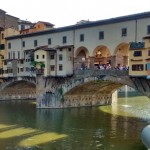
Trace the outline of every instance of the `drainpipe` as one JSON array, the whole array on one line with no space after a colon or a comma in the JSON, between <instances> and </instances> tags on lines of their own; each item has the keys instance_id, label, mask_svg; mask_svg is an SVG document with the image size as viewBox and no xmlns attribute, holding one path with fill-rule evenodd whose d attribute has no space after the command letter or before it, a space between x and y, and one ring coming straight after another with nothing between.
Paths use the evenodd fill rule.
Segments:
<instances>
[{"instance_id":1,"label":"drainpipe","mask_svg":"<svg viewBox=\"0 0 150 150\"><path fill-rule=\"evenodd\" d=\"M137 42L137 18L135 21L135 42Z\"/></svg>"},{"instance_id":2,"label":"drainpipe","mask_svg":"<svg viewBox=\"0 0 150 150\"><path fill-rule=\"evenodd\" d=\"M58 76L57 72L58 74L57 69L58 68L60 67L56 65L58 65L57 61L58 63L57 56L57 51L58 51L56 47L56 52L54 53L55 63L56 68L54 69L56 69L55 72L55 76Z\"/></svg>"},{"instance_id":3,"label":"drainpipe","mask_svg":"<svg viewBox=\"0 0 150 150\"><path fill-rule=\"evenodd\" d=\"M74 68L75 70L74 65L74 57L75 59L74 55L75 43L75 29L73 29L73 75L74 73Z\"/></svg>"}]
</instances>

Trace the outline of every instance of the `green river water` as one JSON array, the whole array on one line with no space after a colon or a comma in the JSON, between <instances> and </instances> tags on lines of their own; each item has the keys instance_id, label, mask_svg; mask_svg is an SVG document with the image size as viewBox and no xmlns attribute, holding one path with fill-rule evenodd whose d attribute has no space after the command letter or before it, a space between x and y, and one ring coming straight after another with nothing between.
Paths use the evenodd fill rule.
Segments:
<instances>
[{"instance_id":1,"label":"green river water","mask_svg":"<svg viewBox=\"0 0 150 150\"><path fill-rule=\"evenodd\" d=\"M145 126L149 124L150 118L150 100L144 96L133 96L131 97L126 97L118 98L117 102L109 106L92 107L84 108L57 109L36 109L34 103L27 103L23 102L19 103L13 102L0 102L0 150L145 150L147 149L143 144L140 138L141 131Z\"/></svg>"}]
</instances>

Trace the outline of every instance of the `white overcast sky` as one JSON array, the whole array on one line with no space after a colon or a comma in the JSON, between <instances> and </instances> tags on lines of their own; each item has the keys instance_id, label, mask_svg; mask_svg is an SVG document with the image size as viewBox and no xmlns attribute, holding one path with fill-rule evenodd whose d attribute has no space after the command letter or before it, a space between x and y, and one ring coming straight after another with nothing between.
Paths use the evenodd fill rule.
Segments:
<instances>
[{"instance_id":1,"label":"white overcast sky","mask_svg":"<svg viewBox=\"0 0 150 150\"><path fill-rule=\"evenodd\" d=\"M54 24L56 28L57 27L72 25L81 20L88 20L93 21L111 18L121 16L138 13L150 11L150 0L1 0L0 5L0 9L1 9L7 12L7 14L20 18L22 20L27 20L32 22L43 21L49 22Z\"/></svg>"}]
</instances>

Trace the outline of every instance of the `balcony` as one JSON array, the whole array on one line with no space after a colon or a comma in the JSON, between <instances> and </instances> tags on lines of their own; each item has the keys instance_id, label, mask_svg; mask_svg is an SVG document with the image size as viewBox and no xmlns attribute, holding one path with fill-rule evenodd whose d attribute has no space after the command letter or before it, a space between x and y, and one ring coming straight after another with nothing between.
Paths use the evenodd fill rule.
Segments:
<instances>
[{"instance_id":1,"label":"balcony","mask_svg":"<svg viewBox=\"0 0 150 150\"><path fill-rule=\"evenodd\" d=\"M143 42L131 42L130 45L130 50L142 49L145 48L145 43Z\"/></svg>"}]
</instances>

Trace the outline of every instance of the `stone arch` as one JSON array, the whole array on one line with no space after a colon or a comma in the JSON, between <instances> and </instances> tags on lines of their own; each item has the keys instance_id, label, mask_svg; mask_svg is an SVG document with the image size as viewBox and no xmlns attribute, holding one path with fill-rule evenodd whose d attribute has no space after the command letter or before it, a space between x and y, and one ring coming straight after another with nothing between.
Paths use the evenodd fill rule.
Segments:
<instances>
[{"instance_id":1,"label":"stone arch","mask_svg":"<svg viewBox=\"0 0 150 150\"><path fill-rule=\"evenodd\" d=\"M36 89L36 83L25 80L10 80L12 81L3 82L1 85L0 92L6 89L6 88L13 87L14 88L18 83L18 85L22 83L27 83L27 85L30 85ZM22 86L21 85L21 87L22 87Z\"/></svg>"},{"instance_id":2,"label":"stone arch","mask_svg":"<svg viewBox=\"0 0 150 150\"><path fill-rule=\"evenodd\" d=\"M94 65L98 65L103 64L104 65L109 63L110 65L111 63L111 55L110 51L107 46L103 45L99 45L101 46L97 46L94 50L93 53L94 61Z\"/></svg>"},{"instance_id":3,"label":"stone arch","mask_svg":"<svg viewBox=\"0 0 150 150\"><path fill-rule=\"evenodd\" d=\"M128 61L129 55L129 43L120 43L116 48L114 52L114 64L115 68L117 66L128 66L129 64L129 59Z\"/></svg>"},{"instance_id":4,"label":"stone arch","mask_svg":"<svg viewBox=\"0 0 150 150\"><path fill-rule=\"evenodd\" d=\"M27 81L23 80L18 80L20 81L4 82L3 81L1 88L0 87L0 92L1 98L5 100L9 99L9 100L13 99L17 100L18 99L27 99L25 100L31 99L35 99L36 97L36 85L32 82Z\"/></svg>"},{"instance_id":5,"label":"stone arch","mask_svg":"<svg viewBox=\"0 0 150 150\"><path fill-rule=\"evenodd\" d=\"M75 69L81 69L79 68L86 69L84 68L89 67L89 52L87 48L85 47L79 47L75 52L75 56L74 65Z\"/></svg>"}]
</instances>

